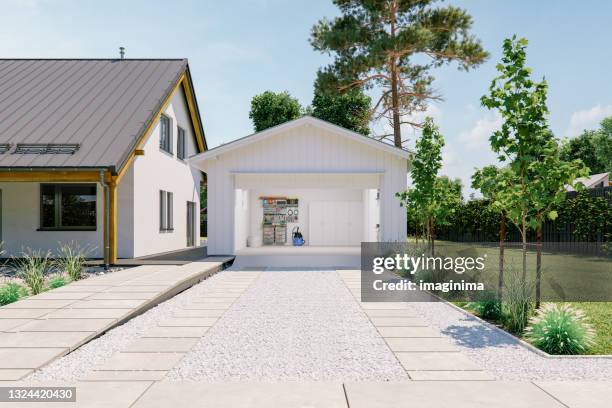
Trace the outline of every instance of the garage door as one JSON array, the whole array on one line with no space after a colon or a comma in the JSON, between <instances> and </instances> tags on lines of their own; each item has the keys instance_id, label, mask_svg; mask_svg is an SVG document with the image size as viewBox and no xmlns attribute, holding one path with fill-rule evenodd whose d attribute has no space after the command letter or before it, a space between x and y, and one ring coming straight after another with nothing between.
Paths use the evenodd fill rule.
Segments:
<instances>
[{"instance_id":1,"label":"garage door","mask_svg":"<svg viewBox=\"0 0 612 408\"><path fill-rule=\"evenodd\" d=\"M310 245L327 246L347 246L360 245L363 233L363 216L362 203L354 201L340 201L336 202L311 202L309 206L309 225Z\"/></svg>"}]
</instances>

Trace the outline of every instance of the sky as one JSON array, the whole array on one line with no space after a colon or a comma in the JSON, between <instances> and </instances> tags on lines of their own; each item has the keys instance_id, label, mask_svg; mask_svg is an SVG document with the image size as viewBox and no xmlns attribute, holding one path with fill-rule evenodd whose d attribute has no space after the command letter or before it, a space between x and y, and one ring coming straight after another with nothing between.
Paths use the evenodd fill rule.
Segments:
<instances>
[{"instance_id":1,"label":"sky","mask_svg":"<svg viewBox=\"0 0 612 408\"><path fill-rule=\"evenodd\" d=\"M316 69L330 62L330 57L314 51L308 41L313 24L323 17L332 18L339 13L330 0L297 1L293 0L156 1L126 0L0 0L0 57L56 57L109 58L118 57L118 46L125 46L127 58L188 57L209 147L213 147L254 132L248 115L251 97L267 90L288 91L304 105L311 104ZM470 193L470 177L475 169L496 161L488 146L488 136L501 125L499 116L481 107L479 101L496 74L495 67L500 58L503 39L516 34L529 40L528 63L537 79L545 77L549 84L550 126L558 137L576 136L584 129L596 128L601 119L612 114L612 86L610 82L612 23L612 2L604 0L577 1L563 0L451 0L440 4L452 4L467 9L474 21L472 32L491 55L487 62L468 72L458 71L453 64L434 70L435 87L445 100L430 105L427 113L436 119L445 138L443 175L462 178L466 195ZM412 146L418 133L406 128Z\"/></svg>"}]
</instances>

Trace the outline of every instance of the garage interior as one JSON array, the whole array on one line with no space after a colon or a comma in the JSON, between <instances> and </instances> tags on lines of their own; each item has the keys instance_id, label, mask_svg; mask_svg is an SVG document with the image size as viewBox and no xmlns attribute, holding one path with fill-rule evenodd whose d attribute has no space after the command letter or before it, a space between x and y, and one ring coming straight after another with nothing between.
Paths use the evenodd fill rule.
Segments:
<instances>
[{"instance_id":1,"label":"garage interior","mask_svg":"<svg viewBox=\"0 0 612 408\"><path fill-rule=\"evenodd\" d=\"M326 174L256 175L236 174L235 179L235 188L234 217L234 242L237 265L262 266L283 266L287 262L295 266L332 266L359 267L360 242L379 241L380 223L379 176L375 174ZM294 232L299 232L304 242L293 242Z\"/></svg>"}]
</instances>

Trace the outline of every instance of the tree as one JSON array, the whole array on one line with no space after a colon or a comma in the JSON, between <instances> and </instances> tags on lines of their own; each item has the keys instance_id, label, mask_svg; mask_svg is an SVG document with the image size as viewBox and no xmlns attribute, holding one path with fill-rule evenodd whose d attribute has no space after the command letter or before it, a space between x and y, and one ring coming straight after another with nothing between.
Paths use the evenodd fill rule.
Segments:
<instances>
[{"instance_id":1,"label":"tree","mask_svg":"<svg viewBox=\"0 0 612 408\"><path fill-rule=\"evenodd\" d=\"M368 125L369 122L371 98L365 94L359 89L354 89L343 94L337 94L325 93L315 89L311 113L315 117L324 120L353 131L366 135L370 132Z\"/></svg>"},{"instance_id":2,"label":"tree","mask_svg":"<svg viewBox=\"0 0 612 408\"><path fill-rule=\"evenodd\" d=\"M432 87L433 77L430 72L432 68L456 61L461 69L467 70L482 63L488 55L477 40L469 32L472 25L472 17L464 10L453 6L433 7L434 0L421 0L417 1L397 0L378 1L368 0L332 0L343 15L332 20L322 19L312 28L311 43L314 49L334 56L334 63L318 71L322 87L329 92L343 92L356 87L379 87L382 93L375 105L372 113L377 112L375 119L387 119L393 127L393 141L398 148L402 146L401 125L405 123L416 126L423 125L409 119L410 114L426 110L428 101L440 99Z\"/></svg>"},{"instance_id":3,"label":"tree","mask_svg":"<svg viewBox=\"0 0 612 408\"><path fill-rule=\"evenodd\" d=\"M508 219L518 227L522 238L522 277L525 282L527 271L527 233L529 229L536 229L538 233L536 281L536 294L539 295L539 283L541 275L541 227L544 216L553 218L557 215L550 208L564 196L564 185L573 183L575 179L585 171L580 160L567 162L560 159L558 143L548 126L547 117L549 112L546 103L548 87L546 81L536 82L531 79L531 70L525 66L527 40L523 38L519 39L515 37L504 41L502 63L496 65L500 75L493 80L488 93L481 98L482 105L490 109L497 109L503 120L501 129L493 133L490 138L491 147L500 161L508 163L498 184Z\"/></svg>"},{"instance_id":4,"label":"tree","mask_svg":"<svg viewBox=\"0 0 612 408\"><path fill-rule=\"evenodd\" d=\"M612 116L602 120L600 129L596 130L584 130L582 134L572 139L565 141L561 149L561 158L566 161L570 161L576 159L580 159L590 170L591 175L606 172L612 172Z\"/></svg>"},{"instance_id":5,"label":"tree","mask_svg":"<svg viewBox=\"0 0 612 408\"><path fill-rule=\"evenodd\" d=\"M436 199L440 199L440 195L435 192L438 172L442 166L442 158L441 151L444 144L444 140L433 120L429 117L425 120L421 136L416 143L416 150L412 162L412 168L411 173L413 188L396 194L400 199L403 206L414 206L417 212L421 214L421 219L426 221L426 225L427 235L430 242L432 253L434 249L434 218L438 213L436 210Z\"/></svg>"},{"instance_id":6,"label":"tree","mask_svg":"<svg viewBox=\"0 0 612 408\"><path fill-rule=\"evenodd\" d=\"M255 96L251 101L251 109L248 117L252 119L255 131L259 132L266 129L298 118L301 114L301 106L298 100L294 98L286 91L280 93L276 93L269 91L263 93Z\"/></svg>"},{"instance_id":7,"label":"tree","mask_svg":"<svg viewBox=\"0 0 612 408\"><path fill-rule=\"evenodd\" d=\"M508 185L518 182L514 178L514 173L508 168L498 168L492 165L484 167L482 170L477 170L472 177L472 187L480 190L483 196L489 200L489 208L499 214L499 260L498 289L497 293L498 299L502 300L504 280L505 247L507 220L507 213L512 207L512 197L509 193Z\"/></svg>"}]
</instances>

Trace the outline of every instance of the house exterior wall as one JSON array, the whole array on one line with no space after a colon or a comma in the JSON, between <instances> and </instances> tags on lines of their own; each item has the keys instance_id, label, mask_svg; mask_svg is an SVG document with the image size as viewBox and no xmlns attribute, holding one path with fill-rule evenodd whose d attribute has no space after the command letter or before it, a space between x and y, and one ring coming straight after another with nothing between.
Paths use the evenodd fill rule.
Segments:
<instances>
[{"instance_id":1,"label":"house exterior wall","mask_svg":"<svg viewBox=\"0 0 612 408\"><path fill-rule=\"evenodd\" d=\"M4 244L4 253L0 257L20 256L24 248L38 249L44 252L49 251L54 255L61 244L66 244L72 241L77 243L83 248L87 248L91 250L89 257L103 257L103 213L104 209L103 200L103 189L97 184L96 231L38 231L40 224L40 183L32 182L6 182L0 184L0 190L2 190L2 218L1 222L2 228L2 240Z\"/></svg>"},{"instance_id":2,"label":"house exterior wall","mask_svg":"<svg viewBox=\"0 0 612 408\"><path fill-rule=\"evenodd\" d=\"M406 213L395 196L396 192L405 190L406 186L407 160L384 151L353 140L320 127L307 124L302 126L291 128L281 133L225 153L200 163L207 175L208 185L208 254L234 254L234 211L236 180L235 173L252 173L256 179L258 173L275 174L315 173L320 175L344 173L376 173L380 176L381 239L385 241L404 241L406 237Z\"/></svg>"},{"instance_id":3,"label":"house exterior wall","mask_svg":"<svg viewBox=\"0 0 612 408\"><path fill-rule=\"evenodd\" d=\"M160 126L158 120L143 147L144 156L137 156L132 166L133 178L133 252L132 256L137 257L186 248L187 242L186 227L187 201L195 202L196 214L195 230L196 234L196 244L199 244L199 214L200 208L199 195L201 172L177 158L178 125L185 130L187 142L187 157L197 153L197 149L192 127L183 93L180 91L175 93L163 113L171 119L173 151L171 155L160 149ZM160 231L160 190L173 192L173 208L174 230L166 232ZM130 243L130 238L124 238L124 242L118 241L119 250Z\"/></svg>"}]
</instances>

